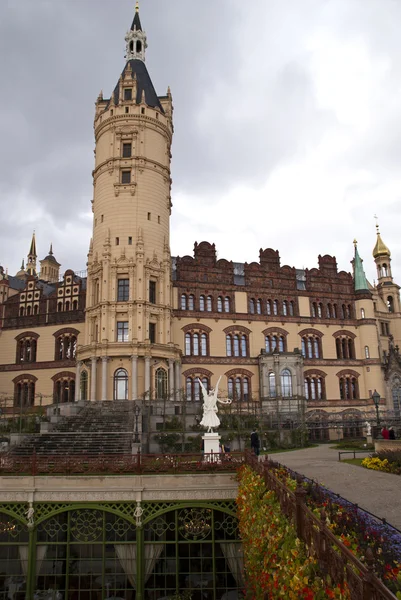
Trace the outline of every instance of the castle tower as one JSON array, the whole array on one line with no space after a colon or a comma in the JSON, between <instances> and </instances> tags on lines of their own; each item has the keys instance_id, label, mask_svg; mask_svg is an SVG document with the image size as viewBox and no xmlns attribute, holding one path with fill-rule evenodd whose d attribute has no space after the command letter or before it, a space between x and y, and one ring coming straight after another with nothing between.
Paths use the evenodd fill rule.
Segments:
<instances>
[{"instance_id":1,"label":"castle tower","mask_svg":"<svg viewBox=\"0 0 401 600\"><path fill-rule=\"evenodd\" d=\"M26 268L26 273L30 276L37 276L36 269L37 254L36 247L36 243L35 232L33 232L30 249L28 255L27 259L28 257Z\"/></svg>"},{"instance_id":2,"label":"castle tower","mask_svg":"<svg viewBox=\"0 0 401 600\"><path fill-rule=\"evenodd\" d=\"M394 283L391 271L391 254L389 249L384 243L380 235L378 223L376 225L376 231L377 238L375 246L373 250L373 256L376 264L378 281L377 288L379 295L387 306L390 313L396 313L400 312L399 286Z\"/></svg>"},{"instance_id":3,"label":"castle tower","mask_svg":"<svg viewBox=\"0 0 401 600\"><path fill-rule=\"evenodd\" d=\"M180 388L180 372L176 362L180 352L174 347L171 337L172 294L169 237L171 205L171 187L170 166L173 129L171 93L158 97L145 65L146 35L142 28L137 5L132 25L126 36L126 63L110 99L104 99L102 92L97 99L94 126L96 150L93 177L93 236L89 247L85 341L78 349L78 374L89 367L91 400L154 398L173 395Z\"/></svg>"},{"instance_id":4,"label":"castle tower","mask_svg":"<svg viewBox=\"0 0 401 600\"><path fill-rule=\"evenodd\" d=\"M50 283L57 283L59 280L59 273L60 265L55 258L53 254L52 245L51 243L48 255L44 259L40 261L40 279Z\"/></svg>"}]
</instances>

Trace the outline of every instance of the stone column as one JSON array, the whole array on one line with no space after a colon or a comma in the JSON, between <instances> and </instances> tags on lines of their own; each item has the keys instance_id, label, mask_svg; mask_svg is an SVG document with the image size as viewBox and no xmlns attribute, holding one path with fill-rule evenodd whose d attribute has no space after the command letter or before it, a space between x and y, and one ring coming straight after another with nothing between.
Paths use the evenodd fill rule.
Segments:
<instances>
[{"instance_id":1,"label":"stone column","mask_svg":"<svg viewBox=\"0 0 401 600\"><path fill-rule=\"evenodd\" d=\"M175 398L176 402L181 400L180 396L181 386L181 363L178 359L175 363Z\"/></svg>"},{"instance_id":2,"label":"stone column","mask_svg":"<svg viewBox=\"0 0 401 600\"><path fill-rule=\"evenodd\" d=\"M76 371L75 390L75 402L78 402L80 399L80 380L81 370L83 363L80 361L78 361L76 367Z\"/></svg>"},{"instance_id":3,"label":"stone column","mask_svg":"<svg viewBox=\"0 0 401 600\"><path fill-rule=\"evenodd\" d=\"M101 400L103 401L107 400L107 367L108 357L103 356L102 359L102 385Z\"/></svg>"},{"instance_id":4,"label":"stone column","mask_svg":"<svg viewBox=\"0 0 401 600\"><path fill-rule=\"evenodd\" d=\"M144 389L145 394L145 398L149 398L150 400L150 357L146 356L148 357L145 357L145 391Z\"/></svg>"},{"instance_id":5,"label":"stone column","mask_svg":"<svg viewBox=\"0 0 401 600\"><path fill-rule=\"evenodd\" d=\"M91 357L91 381L90 400L95 402L96 398L96 366L97 358L95 357Z\"/></svg>"},{"instance_id":6,"label":"stone column","mask_svg":"<svg viewBox=\"0 0 401 600\"><path fill-rule=\"evenodd\" d=\"M138 367L138 357L133 355L131 358L132 364L132 370L131 391L131 400L136 400L138 395L137 377L138 377L137 371Z\"/></svg>"},{"instance_id":7,"label":"stone column","mask_svg":"<svg viewBox=\"0 0 401 600\"><path fill-rule=\"evenodd\" d=\"M170 358L168 362L169 366L169 396L170 400L173 400L174 398L175 387L174 384L174 360Z\"/></svg>"}]
</instances>

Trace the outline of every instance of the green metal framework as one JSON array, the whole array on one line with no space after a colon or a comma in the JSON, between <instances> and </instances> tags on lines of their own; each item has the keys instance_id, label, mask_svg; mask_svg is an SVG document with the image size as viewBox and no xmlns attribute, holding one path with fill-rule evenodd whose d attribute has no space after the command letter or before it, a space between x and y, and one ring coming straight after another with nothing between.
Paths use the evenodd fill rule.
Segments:
<instances>
[{"instance_id":1,"label":"green metal framework","mask_svg":"<svg viewBox=\"0 0 401 600\"><path fill-rule=\"evenodd\" d=\"M242 551L238 536L235 500L218 501L146 502L141 505L133 502L62 503L40 502L30 506L26 503L0 503L0 598L30 599L51 598L55 600L77 600L98 599L156 600L180 593L193 600L225 600L228 593L237 594L242 588Z\"/></svg>"}]
</instances>

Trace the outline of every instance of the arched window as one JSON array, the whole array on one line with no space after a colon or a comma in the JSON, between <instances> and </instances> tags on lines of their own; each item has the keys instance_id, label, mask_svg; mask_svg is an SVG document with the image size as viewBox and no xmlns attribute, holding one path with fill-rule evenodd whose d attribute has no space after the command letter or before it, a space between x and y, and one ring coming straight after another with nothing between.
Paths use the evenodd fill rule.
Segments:
<instances>
[{"instance_id":1,"label":"arched window","mask_svg":"<svg viewBox=\"0 0 401 600\"><path fill-rule=\"evenodd\" d=\"M316 318L317 314L317 306L316 302L313 302L311 305L311 316L314 318Z\"/></svg>"},{"instance_id":2,"label":"arched window","mask_svg":"<svg viewBox=\"0 0 401 600\"><path fill-rule=\"evenodd\" d=\"M27 333L25 334L21 334L21 336L17 336L17 345L16 364L23 364L36 362L37 358L37 344L38 334L34 333Z\"/></svg>"},{"instance_id":3,"label":"arched window","mask_svg":"<svg viewBox=\"0 0 401 600\"><path fill-rule=\"evenodd\" d=\"M212 296L208 295L210 296L207 296L207 310L208 312L212 312L213 308Z\"/></svg>"},{"instance_id":4,"label":"arched window","mask_svg":"<svg viewBox=\"0 0 401 600\"><path fill-rule=\"evenodd\" d=\"M359 399L359 390L358 381L357 377L356 377L351 374L345 374L339 378L339 383L340 399L344 400L348 400Z\"/></svg>"},{"instance_id":5,"label":"arched window","mask_svg":"<svg viewBox=\"0 0 401 600\"><path fill-rule=\"evenodd\" d=\"M267 300L266 303L266 311L267 315L271 315L272 313L272 305L271 300Z\"/></svg>"},{"instance_id":6,"label":"arched window","mask_svg":"<svg viewBox=\"0 0 401 600\"><path fill-rule=\"evenodd\" d=\"M273 313L274 315L278 315L278 301L276 300L274 300L273 305Z\"/></svg>"},{"instance_id":7,"label":"arched window","mask_svg":"<svg viewBox=\"0 0 401 600\"><path fill-rule=\"evenodd\" d=\"M302 336L301 341L301 352L305 359L313 359L322 358L321 338L317 335L313 335L313 333Z\"/></svg>"},{"instance_id":8,"label":"arched window","mask_svg":"<svg viewBox=\"0 0 401 600\"><path fill-rule=\"evenodd\" d=\"M317 308L317 315L320 319L322 317L323 311L323 305L322 303L318 303Z\"/></svg>"},{"instance_id":9,"label":"arched window","mask_svg":"<svg viewBox=\"0 0 401 600\"><path fill-rule=\"evenodd\" d=\"M304 379L305 391L305 396L306 400L320 400L325 399L325 382L324 377L313 374L309 375L306 375Z\"/></svg>"},{"instance_id":10,"label":"arched window","mask_svg":"<svg viewBox=\"0 0 401 600\"><path fill-rule=\"evenodd\" d=\"M251 314L255 314L255 299L251 298L250 300L249 298L249 313Z\"/></svg>"},{"instance_id":11,"label":"arched window","mask_svg":"<svg viewBox=\"0 0 401 600\"><path fill-rule=\"evenodd\" d=\"M208 343L208 334L204 332L190 331L185 334L185 356L207 356L209 344Z\"/></svg>"},{"instance_id":12,"label":"arched window","mask_svg":"<svg viewBox=\"0 0 401 600\"><path fill-rule=\"evenodd\" d=\"M285 397L292 397L292 378L291 371L288 369L284 369L281 373L281 388L282 396Z\"/></svg>"},{"instance_id":13,"label":"arched window","mask_svg":"<svg viewBox=\"0 0 401 600\"><path fill-rule=\"evenodd\" d=\"M241 357L248 356L248 342L247 335L242 333L238 334L226 334L226 355L228 356Z\"/></svg>"},{"instance_id":14,"label":"arched window","mask_svg":"<svg viewBox=\"0 0 401 600\"><path fill-rule=\"evenodd\" d=\"M62 333L56 337L55 360L74 360L76 356L77 337L75 333Z\"/></svg>"},{"instance_id":15,"label":"arched window","mask_svg":"<svg viewBox=\"0 0 401 600\"><path fill-rule=\"evenodd\" d=\"M31 375L22 375L17 377L14 381L14 406L20 408L20 409L34 406L35 400L35 385L37 378Z\"/></svg>"},{"instance_id":16,"label":"arched window","mask_svg":"<svg viewBox=\"0 0 401 600\"><path fill-rule=\"evenodd\" d=\"M67 373L61 373L57 375L53 378L54 383L53 398L54 403L71 403L75 401L75 375L72 373L65 372Z\"/></svg>"},{"instance_id":17,"label":"arched window","mask_svg":"<svg viewBox=\"0 0 401 600\"><path fill-rule=\"evenodd\" d=\"M364 308L361 308L361 319L365 319L365 312Z\"/></svg>"},{"instance_id":18,"label":"arched window","mask_svg":"<svg viewBox=\"0 0 401 600\"><path fill-rule=\"evenodd\" d=\"M114 400L128 400L128 372L124 369L120 368L115 371L114 378Z\"/></svg>"},{"instance_id":19,"label":"arched window","mask_svg":"<svg viewBox=\"0 0 401 600\"><path fill-rule=\"evenodd\" d=\"M294 308L294 301L290 301L289 304L289 314L290 316L294 316L295 313Z\"/></svg>"},{"instance_id":20,"label":"arched window","mask_svg":"<svg viewBox=\"0 0 401 600\"><path fill-rule=\"evenodd\" d=\"M194 310L194 306L195 302L194 295L192 294L190 294L188 298L188 310Z\"/></svg>"},{"instance_id":21,"label":"arched window","mask_svg":"<svg viewBox=\"0 0 401 600\"><path fill-rule=\"evenodd\" d=\"M217 312L223 312L223 300L221 296L218 296L217 301Z\"/></svg>"},{"instance_id":22,"label":"arched window","mask_svg":"<svg viewBox=\"0 0 401 600\"><path fill-rule=\"evenodd\" d=\"M364 348L365 356L366 359L369 359L370 357L369 346L366 345Z\"/></svg>"},{"instance_id":23,"label":"arched window","mask_svg":"<svg viewBox=\"0 0 401 600\"><path fill-rule=\"evenodd\" d=\"M336 336L336 349L337 359L346 360L355 358L355 354L354 339L349 335L349 336L345 334Z\"/></svg>"},{"instance_id":24,"label":"arched window","mask_svg":"<svg viewBox=\"0 0 401 600\"><path fill-rule=\"evenodd\" d=\"M230 299L229 297L225 297L224 302L224 311L227 313L231 312L230 311Z\"/></svg>"},{"instance_id":25,"label":"arched window","mask_svg":"<svg viewBox=\"0 0 401 600\"><path fill-rule=\"evenodd\" d=\"M259 298L256 302L256 313L260 315L261 313L262 315L262 303L260 299Z\"/></svg>"},{"instance_id":26,"label":"arched window","mask_svg":"<svg viewBox=\"0 0 401 600\"><path fill-rule=\"evenodd\" d=\"M60 312L62 311L62 302L58 302L57 307L57 311Z\"/></svg>"},{"instance_id":27,"label":"arched window","mask_svg":"<svg viewBox=\"0 0 401 600\"><path fill-rule=\"evenodd\" d=\"M287 301L285 300L283 300L282 307L282 312L283 316L287 316L288 312L288 308Z\"/></svg>"},{"instance_id":28,"label":"arched window","mask_svg":"<svg viewBox=\"0 0 401 600\"><path fill-rule=\"evenodd\" d=\"M394 311L394 303L393 298L392 296L388 296L387 299L387 303L388 311L391 313L395 312Z\"/></svg>"},{"instance_id":29,"label":"arched window","mask_svg":"<svg viewBox=\"0 0 401 600\"><path fill-rule=\"evenodd\" d=\"M38 315L39 307L38 305L34 305L33 309L33 313L34 315Z\"/></svg>"},{"instance_id":30,"label":"arched window","mask_svg":"<svg viewBox=\"0 0 401 600\"><path fill-rule=\"evenodd\" d=\"M382 273L383 277L387 277L388 273L388 269L386 264L383 264L382 267Z\"/></svg>"},{"instance_id":31,"label":"arched window","mask_svg":"<svg viewBox=\"0 0 401 600\"><path fill-rule=\"evenodd\" d=\"M27 316L30 316L31 314L31 310L32 310L30 305L28 305L27 310Z\"/></svg>"},{"instance_id":32,"label":"arched window","mask_svg":"<svg viewBox=\"0 0 401 600\"><path fill-rule=\"evenodd\" d=\"M265 349L267 353L274 352L279 352L281 353L286 351L286 340L285 336L281 335L273 334L273 335L269 334L265 336Z\"/></svg>"},{"instance_id":33,"label":"arched window","mask_svg":"<svg viewBox=\"0 0 401 600\"><path fill-rule=\"evenodd\" d=\"M326 309L326 316L329 320L331 317L331 304L329 304L331 303L327 304Z\"/></svg>"},{"instance_id":34,"label":"arched window","mask_svg":"<svg viewBox=\"0 0 401 600\"><path fill-rule=\"evenodd\" d=\"M20 318L22 315L23 317L25 313L25 309L22 305L20 308L19 314Z\"/></svg>"},{"instance_id":35,"label":"arched window","mask_svg":"<svg viewBox=\"0 0 401 600\"><path fill-rule=\"evenodd\" d=\"M74 311L78 310L78 300L74 300L73 303L73 309Z\"/></svg>"},{"instance_id":36,"label":"arched window","mask_svg":"<svg viewBox=\"0 0 401 600\"><path fill-rule=\"evenodd\" d=\"M187 401L193 401L197 402L201 400L202 396L201 392L201 388L198 379L201 379L203 385L209 393L210 387L210 380L208 377L195 375L190 376L186 377L186 397Z\"/></svg>"},{"instance_id":37,"label":"arched window","mask_svg":"<svg viewBox=\"0 0 401 600\"><path fill-rule=\"evenodd\" d=\"M337 308L337 304L333 304L332 309L332 315L334 319L337 319L337 313L338 315Z\"/></svg>"},{"instance_id":38,"label":"arched window","mask_svg":"<svg viewBox=\"0 0 401 600\"><path fill-rule=\"evenodd\" d=\"M269 385L269 397L274 398L276 397L276 385L275 374L272 372L270 372L268 377Z\"/></svg>"},{"instance_id":39,"label":"arched window","mask_svg":"<svg viewBox=\"0 0 401 600\"><path fill-rule=\"evenodd\" d=\"M163 399L167 398L167 374L166 370L162 368L157 368L155 374L155 381L156 399Z\"/></svg>"},{"instance_id":40,"label":"arched window","mask_svg":"<svg viewBox=\"0 0 401 600\"><path fill-rule=\"evenodd\" d=\"M205 296L203 295L201 295L199 299L199 307L201 312L204 312L205 310Z\"/></svg>"},{"instance_id":41,"label":"arched window","mask_svg":"<svg viewBox=\"0 0 401 600\"><path fill-rule=\"evenodd\" d=\"M187 310L187 298L186 294L182 294L181 297L181 310Z\"/></svg>"},{"instance_id":42,"label":"arched window","mask_svg":"<svg viewBox=\"0 0 401 600\"><path fill-rule=\"evenodd\" d=\"M88 372L84 370L81 374L80 379L80 400L88 400Z\"/></svg>"},{"instance_id":43,"label":"arched window","mask_svg":"<svg viewBox=\"0 0 401 600\"><path fill-rule=\"evenodd\" d=\"M227 381L228 397L235 401L240 401L245 402L249 401L250 397L250 381L248 377L239 375L235 377L229 377Z\"/></svg>"},{"instance_id":44,"label":"arched window","mask_svg":"<svg viewBox=\"0 0 401 600\"><path fill-rule=\"evenodd\" d=\"M65 303L65 311L69 311L70 309L70 302L68 299Z\"/></svg>"}]
</instances>

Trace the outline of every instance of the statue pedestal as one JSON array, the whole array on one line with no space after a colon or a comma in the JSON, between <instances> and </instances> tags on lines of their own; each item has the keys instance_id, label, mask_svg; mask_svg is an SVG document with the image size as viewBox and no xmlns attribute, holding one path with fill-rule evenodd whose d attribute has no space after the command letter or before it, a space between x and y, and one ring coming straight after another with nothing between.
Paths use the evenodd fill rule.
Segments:
<instances>
[{"instance_id":1,"label":"statue pedestal","mask_svg":"<svg viewBox=\"0 0 401 600\"><path fill-rule=\"evenodd\" d=\"M368 435L366 436L367 444L370 445L373 443L372 436L373 435Z\"/></svg>"},{"instance_id":2,"label":"statue pedestal","mask_svg":"<svg viewBox=\"0 0 401 600\"><path fill-rule=\"evenodd\" d=\"M205 433L202 437L204 445L204 462L220 462L220 435L216 432L212 432L208 433Z\"/></svg>"}]
</instances>

